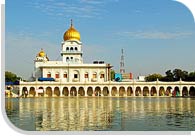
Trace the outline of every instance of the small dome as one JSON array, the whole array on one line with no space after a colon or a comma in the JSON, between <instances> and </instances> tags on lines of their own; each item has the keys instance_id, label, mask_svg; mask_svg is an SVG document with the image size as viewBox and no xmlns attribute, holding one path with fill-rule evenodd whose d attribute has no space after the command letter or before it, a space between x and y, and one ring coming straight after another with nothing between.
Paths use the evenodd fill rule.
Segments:
<instances>
[{"instance_id":1,"label":"small dome","mask_svg":"<svg viewBox=\"0 0 195 136\"><path fill-rule=\"evenodd\" d=\"M64 33L64 38L63 36L64 40L64 41L71 40L79 40L80 42L80 33L73 27L72 20L71 21L71 25L69 29Z\"/></svg>"},{"instance_id":2,"label":"small dome","mask_svg":"<svg viewBox=\"0 0 195 136\"><path fill-rule=\"evenodd\" d=\"M45 53L42 48L41 50L38 54L39 57L44 57L45 55Z\"/></svg>"}]
</instances>

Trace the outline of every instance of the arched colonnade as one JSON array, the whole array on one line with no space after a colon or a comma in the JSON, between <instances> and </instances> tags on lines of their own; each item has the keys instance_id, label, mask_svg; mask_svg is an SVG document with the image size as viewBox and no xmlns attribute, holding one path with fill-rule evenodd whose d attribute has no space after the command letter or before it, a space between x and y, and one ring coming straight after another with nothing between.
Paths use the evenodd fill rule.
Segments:
<instances>
[{"instance_id":1,"label":"arched colonnade","mask_svg":"<svg viewBox=\"0 0 195 136\"><path fill-rule=\"evenodd\" d=\"M20 90L20 95L24 95L24 94L28 97L36 97L40 96L49 97L54 97L65 96L63 97L70 96L116 96L122 97L131 96L139 97L160 96L158 97L167 96L195 96L195 86L157 86L159 87L153 86L130 86L115 85L111 86L60 86L62 87L56 86L38 86L40 87L26 86L22 87L21 92Z\"/></svg>"}]
</instances>

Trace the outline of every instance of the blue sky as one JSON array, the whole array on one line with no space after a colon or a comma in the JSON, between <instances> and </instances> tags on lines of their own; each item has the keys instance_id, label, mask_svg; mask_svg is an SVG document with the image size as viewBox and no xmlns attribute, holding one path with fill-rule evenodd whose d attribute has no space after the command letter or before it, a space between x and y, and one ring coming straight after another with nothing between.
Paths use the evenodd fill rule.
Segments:
<instances>
[{"instance_id":1,"label":"blue sky","mask_svg":"<svg viewBox=\"0 0 195 136\"><path fill-rule=\"evenodd\" d=\"M90 63L94 60L102 60L113 65L116 72L119 72L120 57L122 48L124 49L125 61L125 71L134 73L134 78L140 75L146 75L156 73L164 74L167 70L178 68L189 71L195 71L195 52L195 26L192 13L182 4L171 0L6 0L6 20L5 64L5 69L13 72L27 79L31 74L33 72L34 60L37 53L43 48L51 60L61 60L60 51L64 32L70 27L70 19L73 19L73 23L75 27L81 34L81 41L83 42L84 60L85 63Z\"/></svg>"}]
</instances>

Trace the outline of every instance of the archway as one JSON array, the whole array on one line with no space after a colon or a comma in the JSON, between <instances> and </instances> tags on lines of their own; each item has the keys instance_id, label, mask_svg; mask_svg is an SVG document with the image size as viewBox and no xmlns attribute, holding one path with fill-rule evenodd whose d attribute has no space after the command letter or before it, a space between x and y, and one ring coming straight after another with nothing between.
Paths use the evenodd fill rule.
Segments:
<instances>
[{"instance_id":1,"label":"archway","mask_svg":"<svg viewBox=\"0 0 195 136\"><path fill-rule=\"evenodd\" d=\"M188 90L186 86L184 88L183 86L182 95L183 96L188 96Z\"/></svg>"},{"instance_id":2,"label":"archway","mask_svg":"<svg viewBox=\"0 0 195 136\"><path fill-rule=\"evenodd\" d=\"M81 96L85 96L85 92L83 87L79 87L78 94Z\"/></svg>"},{"instance_id":3,"label":"archway","mask_svg":"<svg viewBox=\"0 0 195 136\"><path fill-rule=\"evenodd\" d=\"M171 96L172 89L173 88L169 86L169 88L168 86L165 94L167 96Z\"/></svg>"},{"instance_id":4,"label":"archway","mask_svg":"<svg viewBox=\"0 0 195 136\"><path fill-rule=\"evenodd\" d=\"M44 91L43 87L39 87L38 89L40 90L37 92L39 94L37 95L43 97L44 95Z\"/></svg>"},{"instance_id":5,"label":"archway","mask_svg":"<svg viewBox=\"0 0 195 136\"><path fill-rule=\"evenodd\" d=\"M93 92L93 88L92 87L88 87L87 91L87 95L90 96L92 96Z\"/></svg>"},{"instance_id":6,"label":"archway","mask_svg":"<svg viewBox=\"0 0 195 136\"><path fill-rule=\"evenodd\" d=\"M112 87L111 94L112 96L116 96L117 92L117 88L116 87Z\"/></svg>"},{"instance_id":7,"label":"archway","mask_svg":"<svg viewBox=\"0 0 195 136\"><path fill-rule=\"evenodd\" d=\"M149 96L149 88L145 86L143 89L143 96Z\"/></svg>"},{"instance_id":8,"label":"archway","mask_svg":"<svg viewBox=\"0 0 195 136\"><path fill-rule=\"evenodd\" d=\"M23 87L22 91L22 95L23 97L27 97L28 93L27 87Z\"/></svg>"},{"instance_id":9,"label":"archway","mask_svg":"<svg viewBox=\"0 0 195 136\"><path fill-rule=\"evenodd\" d=\"M153 86L151 89L151 96L157 96L157 91L155 87Z\"/></svg>"},{"instance_id":10,"label":"archway","mask_svg":"<svg viewBox=\"0 0 195 136\"><path fill-rule=\"evenodd\" d=\"M174 89L174 92L173 90L172 96L180 96L180 92L179 87L176 86Z\"/></svg>"},{"instance_id":11,"label":"archway","mask_svg":"<svg viewBox=\"0 0 195 136\"><path fill-rule=\"evenodd\" d=\"M36 94L35 89L34 87L30 87L29 94L30 97L35 97Z\"/></svg>"},{"instance_id":12,"label":"archway","mask_svg":"<svg viewBox=\"0 0 195 136\"><path fill-rule=\"evenodd\" d=\"M137 96L141 96L141 88L140 87L136 87L135 94Z\"/></svg>"},{"instance_id":13,"label":"archway","mask_svg":"<svg viewBox=\"0 0 195 136\"><path fill-rule=\"evenodd\" d=\"M133 96L133 91L132 87L128 87L127 90L127 96Z\"/></svg>"},{"instance_id":14,"label":"archway","mask_svg":"<svg viewBox=\"0 0 195 136\"><path fill-rule=\"evenodd\" d=\"M60 96L60 92L59 87L55 87L54 90L54 95L56 96Z\"/></svg>"},{"instance_id":15,"label":"archway","mask_svg":"<svg viewBox=\"0 0 195 136\"><path fill-rule=\"evenodd\" d=\"M165 91L164 87L160 87L159 92L159 96L164 96L165 95Z\"/></svg>"},{"instance_id":16,"label":"archway","mask_svg":"<svg viewBox=\"0 0 195 136\"><path fill-rule=\"evenodd\" d=\"M109 92L108 87L104 87L103 90L103 94L104 96L108 96L109 94Z\"/></svg>"},{"instance_id":17,"label":"archway","mask_svg":"<svg viewBox=\"0 0 195 136\"><path fill-rule=\"evenodd\" d=\"M190 87L189 95L191 96L195 96L195 87Z\"/></svg>"},{"instance_id":18,"label":"archway","mask_svg":"<svg viewBox=\"0 0 195 136\"><path fill-rule=\"evenodd\" d=\"M69 94L69 92L68 87L64 87L62 93L64 96L68 96Z\"/></svg>"},{"instance_id":19,"label":"archway","mask_svg":"<svg viewBox=\"0 0 195 136\"><path fill-rule=\"evenodd\" d=\"M49 97L53 96L52 95L52 88L51 87L47 87L46 90L46 95Z\"/></svg>"},{"instance_id":20,"label":"archway","mask_svg":"<svg viewBox=\"0 0 195 136\"><path fill-rule=\"evenodd\" d=\"M101 96L101 88L100 87L96 87L94 92L95 96Z\"/></svg>"},{"instance_id":21,"label":"archway","mask_svg":"<svg viewBox=\"0 0 195 136\"><path fill-rule=\"evenodd\" d=\"M125 94L125 88L124 87L120 87L119 90L119 96L124 96Z\"/></svg>"},{"instance_id":22,"label":"archway","mask_svg":"<svg viewBox=\"0 0 195 136\"><path fill-rule=\"evenodd\" d=\"M76 87L71 87L70 92L70 96L77 96L77 94Z\"/></svg>"}]
</instances>

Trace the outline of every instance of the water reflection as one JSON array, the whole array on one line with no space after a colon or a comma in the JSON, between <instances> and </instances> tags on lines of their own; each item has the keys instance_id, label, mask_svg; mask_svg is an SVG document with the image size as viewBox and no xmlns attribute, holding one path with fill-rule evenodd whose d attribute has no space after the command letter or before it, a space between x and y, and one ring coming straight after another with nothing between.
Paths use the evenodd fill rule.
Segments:
<instances>
[{"instance_id":1,"label":"water reflection","mask_svg":"<svg viewBox=\"0 0 195 136\"><path fill-rule=\"evenodd\" d=\"M186 98L188 99L180 98L115 98L110 97L106 98L100 97L99 98L85 97L81 98L77 97L69 97L67 98L32 98L18 99L12 98L6 99L6 111L9 118L13 124L22 129L26 130L49 131L53 130L66 131L86 131L90 130L113 131L126 131L161 130L175 130L190 131L195 130L195 99Z\"/></svg>"}]
</instances>

